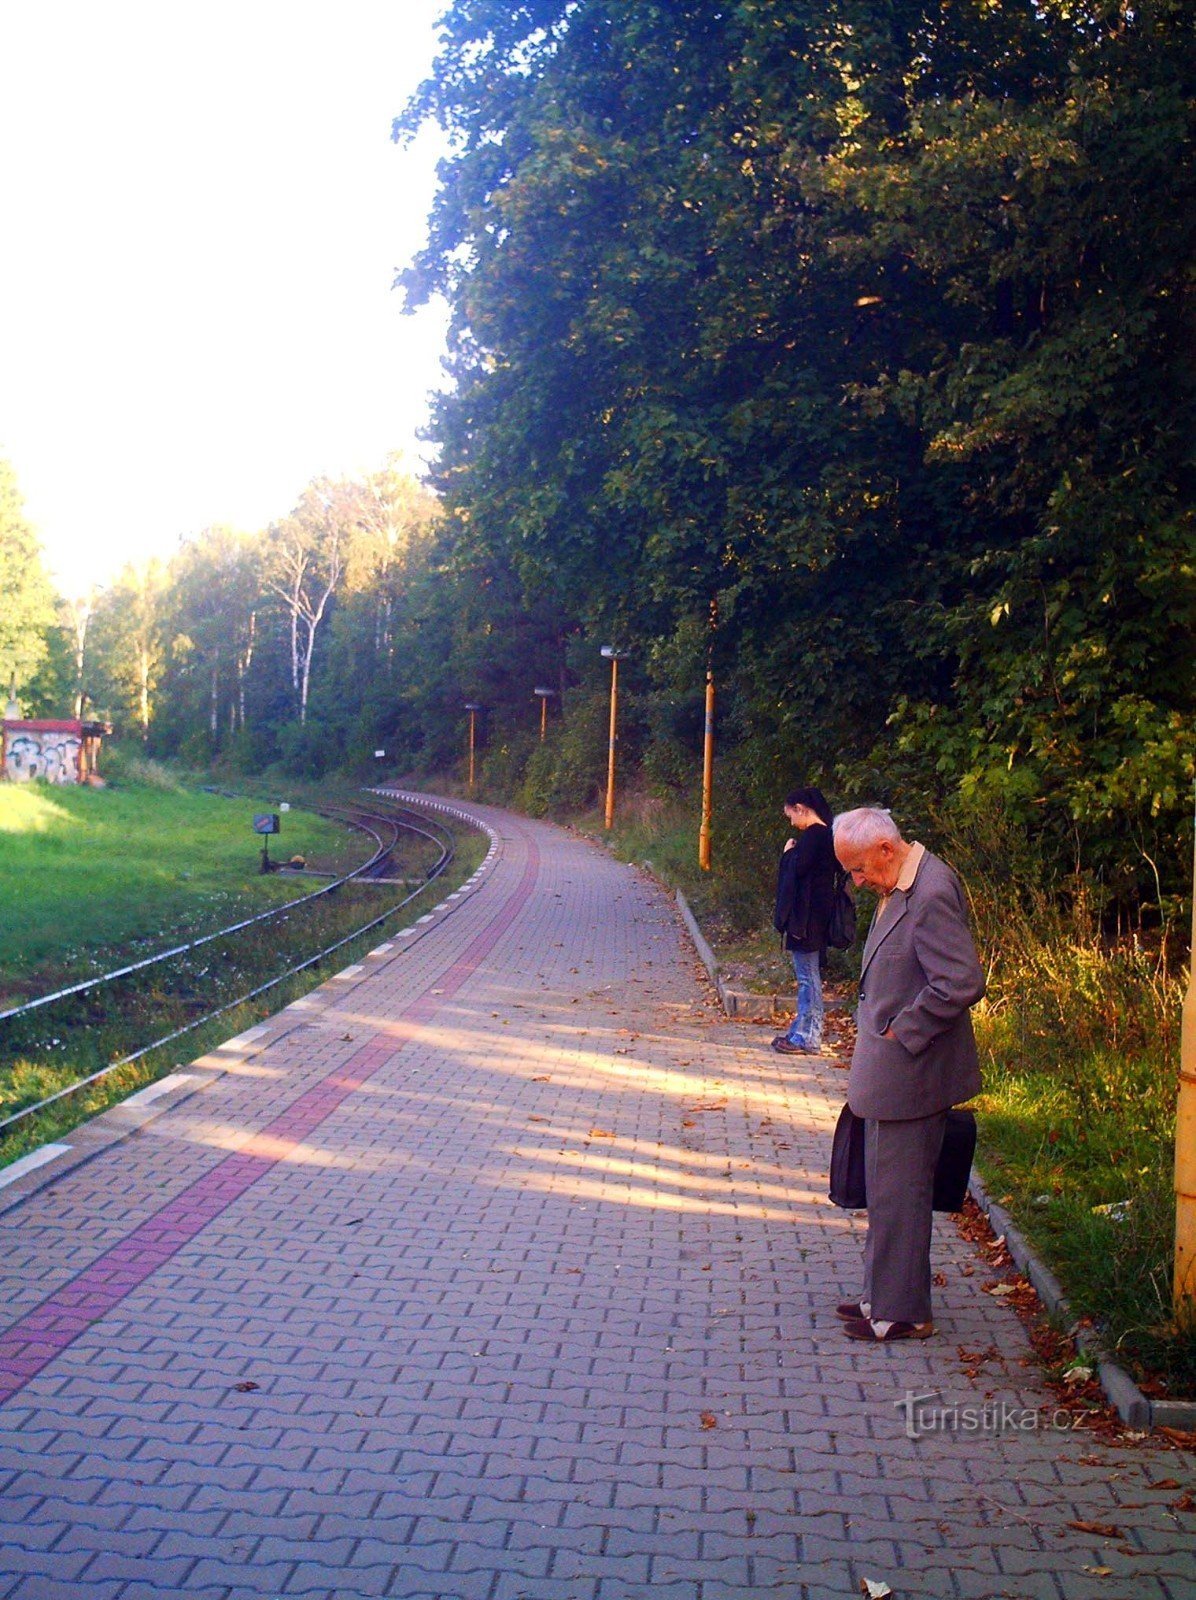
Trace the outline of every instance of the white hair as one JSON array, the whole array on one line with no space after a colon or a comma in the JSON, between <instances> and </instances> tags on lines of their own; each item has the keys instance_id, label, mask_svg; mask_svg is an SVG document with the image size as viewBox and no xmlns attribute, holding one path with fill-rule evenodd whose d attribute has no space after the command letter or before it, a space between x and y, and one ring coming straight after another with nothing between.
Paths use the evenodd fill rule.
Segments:
<instances>
[{"instance_id":1,"label":"white hair","mask_svg":"<svg viewBox=\"0 0 1196 1600\"><path fill-rule=\"evenodd\" d=\"M903 842L901 833L888 810L876 807L860 807L836 816L833 823L833 835L836 844L842 843L850 848L865 850L883 841L898 844Z\"/></svg>"}]
</instances>

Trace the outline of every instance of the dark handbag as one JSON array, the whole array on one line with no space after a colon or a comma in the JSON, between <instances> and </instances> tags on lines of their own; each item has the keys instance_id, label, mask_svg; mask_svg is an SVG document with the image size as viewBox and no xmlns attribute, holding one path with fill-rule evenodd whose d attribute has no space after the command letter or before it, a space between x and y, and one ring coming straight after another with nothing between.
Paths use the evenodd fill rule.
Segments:
<instances>
[{"instance_id":1,"label":"dark handbag","mask_svg":"<svg viewBox=\"0 0 1196 1600\"><path fill-rule=\"evenodd\" d=\"M845 1209L864 1209L866 1205L864 1119L857 1117L845 1103L840 1113L833 1137L830 1167L829 1197L834 1204Z\"/></svg>"},{"instance_id":2,"label":"dark handbag","mask_svg":"<svg viewBox=\"0 0 1196 1600\"><path fill-rule=\"evenodd\" d=\"M976 1116L969 1110L953 1109L948 1111L943 1143L935 1172L932 1206L935 1211L954 1212L963 1208L977 1139ZM831 1154L829 1196L834 1204L845 1209L865 1209L867 1204L864 1138L864 1122L844 1104L835 1128Z\"/></svg>"},{"instance_id":3,"label":"dark handbag","mask_svg":"<svg viewBox=\"0 0 1196 1600\"><path fill-rule=\"evenodd\" d=\"M977 1128L975 1116L969 1109L950 1109L947 1114L944 1138L935 1173L932 1206L935 1211L954 1212L961 1210L967 1197L969 1180L977 1139Z\"/></svg>"}]
</instances>

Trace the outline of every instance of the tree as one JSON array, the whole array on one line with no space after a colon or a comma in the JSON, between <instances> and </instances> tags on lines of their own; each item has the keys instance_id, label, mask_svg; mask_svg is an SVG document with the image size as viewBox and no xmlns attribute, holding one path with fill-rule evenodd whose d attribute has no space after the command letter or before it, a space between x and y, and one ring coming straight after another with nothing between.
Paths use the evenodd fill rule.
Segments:
<instances>
[{"instance_id":1,"label":"tree","mask_svg":"<svg viewBox=\"0 0 1196 1600\"><path fill-rule=\"evenodd\" d=\"M113 584L98 597L89 629L92 646L89 697L100 707L110 711L118 733L134 731L143 742L148 740L156 706L156 694L165 659L164 617L167 576L160 562L153 560L140 565L127 564Z\"/></svg>"},{"instance_id":2,"label":"tree","mask_svg":"<svg viewBox=\"0 0 1196 1600\"><path fill-rule=\"evenodd\" d=\"M282 603L289 628L291 681L295 711L300 726L306 721L317 632L341 580L351 514L345 485L317 479L305 490L292 514L270 529L266 586Z\"/></svg>"},{"instance_id":3,"label":"tree","mask_svg":"<svg viewBox=\"0 0 1196 1600\"><path fill-rule=\"evenodd\" d=\"M10 688L18 690L31 681L48 654L48 637L55 625L54 594L42 562L41 551L34 531L24 517L23 505L12 466L0 457L0 594L4 595L0 611L0 691L6 698Z\"/></svg>"},{"instance_id":4,"label":"tree","mask_svg":"<svg viewBox=\"0 0 1196 1600\"><path fill-rule=\"evenodd\" d=\"M906 804L980 802L994 792L1014 817L1053 841L1058 862L1120 876L1127 895L1146 855L1178 832L1193 764L1190 658L1191 385L1183 365L1191 345L1191 19L1169 0L1134 7L836 0L831 4L525 4L464 0L448 8L438 69L396 125L400 137L434 116L453 140L426 252L402 281L411 301L438 290L452 299L455 389L439 403L440 482L460 561L514 571L527 604L550 597L582 624L630 634L660 688L689 670L710 600L717 600L724 722L770 782L782 758L867 799L891 785Z\"/></svg>"}]
</instances>

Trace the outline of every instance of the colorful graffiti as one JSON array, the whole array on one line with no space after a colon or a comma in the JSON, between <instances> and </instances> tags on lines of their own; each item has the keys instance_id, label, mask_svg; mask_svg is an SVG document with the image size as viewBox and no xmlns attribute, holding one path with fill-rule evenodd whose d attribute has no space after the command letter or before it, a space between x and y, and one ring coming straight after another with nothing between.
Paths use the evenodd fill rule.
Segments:
<instances>
[{"instance_id":1,"label":"colorful graffiti","mask_svg":"<svg viewBox=\"0 0 1196 1600\"><path fill-rule=\"evenodd\" d=\"M5 719L0 744L0 776L11 781L38 781L60 785L95 782L95 766L102 735L109 730L104 724L73 722L38 722Z\"/></svg>"}]
</instances>

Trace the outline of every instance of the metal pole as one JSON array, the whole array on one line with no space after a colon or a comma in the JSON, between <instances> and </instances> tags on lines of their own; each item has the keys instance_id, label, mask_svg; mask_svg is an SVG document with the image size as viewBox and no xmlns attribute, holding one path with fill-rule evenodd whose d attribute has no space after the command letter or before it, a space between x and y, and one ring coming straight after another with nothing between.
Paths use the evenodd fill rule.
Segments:
<instances>
[{"instance_id":1,"label":"metal pole","mask_svg":"<svg viewBox=\"0 0 1196 1600\"><path fill-rule=\"evenodd\" d=\"M468 792L471 798L474 794L475 780L475 711L471 708L469 712L468 780Z\"/></svg>"},{"instance_id":2,"label":"metal pole","mask_svg":"<svg viewBox=\"0 0 1196 1600\"><path fill-rule=\"evenodd\" d=\"M1182 1012L1180 1066L1175 1143L1176 1231L1174 1266L1173 1303L1177 1321L1189 1325L1196 1323L1196 975L1196 857L1194 853L1192 942L1189 960L1189 981Z\"/></svg>"},{"instance_id":3,"label":"metal pole","mask_svg":"<svg viewBox=\"0 0 1196 1600\"><path fill-rule=\"evenodd\" d=\"M616 656L611 656L612 675L611 680L608 770L608 776L605 815L605 826L608 830L613 826L615 799L615 783L617 724L617 693L618 661Z\"/></svg>"},{"instance_id":4,"label":"metal pole","mask_svg":"<svg viewBox=\"0 0 1196 1600\"><path fill-rule=\"evenodd\" d=\"M547 697L541 696L540 742L544 744L546 735Z\"/></svg>"},{"instance_id":5,"label":"metal pole","mask_svg":"<svg viewBox=\"0 0 1196 1600\"><path fill-rule=\"evenodd\" d=\"M702 870L711 870L712 781L713 777L715 689L713 670L708 669L706 684L704 739L702 807L699 841L699 865Z\"/></svg>"}]
</instances>

